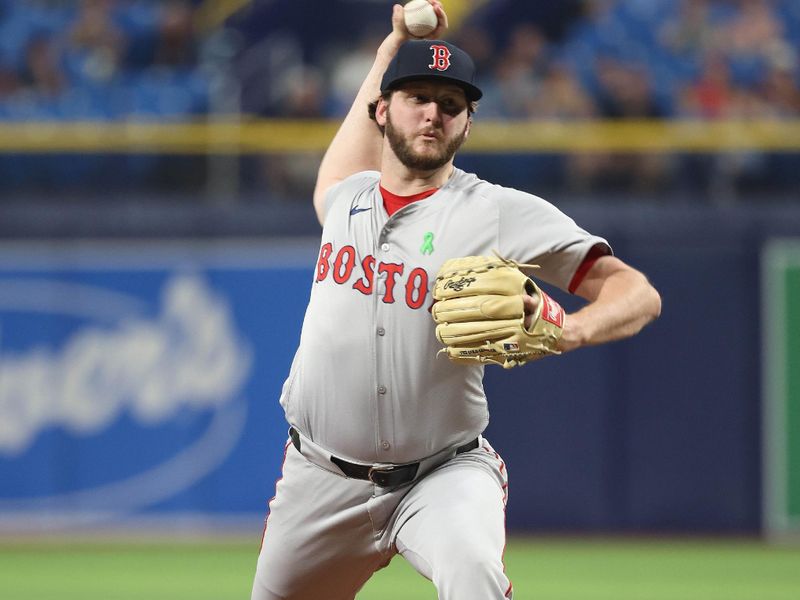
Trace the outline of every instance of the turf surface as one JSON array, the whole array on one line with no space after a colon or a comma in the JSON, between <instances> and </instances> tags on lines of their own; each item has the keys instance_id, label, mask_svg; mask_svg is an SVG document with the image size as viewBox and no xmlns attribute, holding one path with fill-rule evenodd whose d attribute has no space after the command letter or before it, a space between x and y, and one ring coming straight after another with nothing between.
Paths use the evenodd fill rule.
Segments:
<instances>
[{"instance_id":1,"label":"turf surface","mask_svg":"<svg viewBox=\"0 0 800 600\"><path fill-rule=\"evenodd\" d=\"M515 584L515 600L800 600L800 547L770 546L753 541L598 540L537 538L510 541L506 554L507 571ZM7 600L229 600L248 599L258 542L192 542L169 543L80 541L74 543L39 541L0 542L0 598ZM419 576L399 557L386 569L373 576L356 600L437 600L433 585Z\"/></svg>"}]
</instances>

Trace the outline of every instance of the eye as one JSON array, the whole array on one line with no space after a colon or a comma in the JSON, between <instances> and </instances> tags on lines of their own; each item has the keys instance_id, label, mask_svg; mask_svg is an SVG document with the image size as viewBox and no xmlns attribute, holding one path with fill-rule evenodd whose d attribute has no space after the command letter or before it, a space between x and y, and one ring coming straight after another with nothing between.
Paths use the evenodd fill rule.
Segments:
<instances>
[{"instance_id":1,"label":"eye","mask_svg":"<svg viewBox=\"0 0 800 600\"><path fill-rule=\"evenodd\" d=\"M466 108L464 104L455 98L451 97L445 97L447 98L442 98L439 102L441 109L448 114L452 115L456 115Z\"/></svg>"}]
</instances>

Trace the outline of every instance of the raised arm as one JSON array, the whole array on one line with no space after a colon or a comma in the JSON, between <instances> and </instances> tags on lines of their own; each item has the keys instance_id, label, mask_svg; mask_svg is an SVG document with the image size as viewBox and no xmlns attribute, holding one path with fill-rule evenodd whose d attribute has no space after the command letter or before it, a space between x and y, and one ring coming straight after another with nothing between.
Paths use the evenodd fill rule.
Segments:
<instances>
[{"instance_id":1,"label":"raised arm","mask_svg":"<svg viewBox=\"0 0 800 600\"><path fill-rule=\"evenodd\" d=\"M382 141L382 135L374 122L369 118L367 108L369 104L380 96L380 84L384 71L402 43L411 37L405 26L402 6L396 3L393 7L392 20L392 31L385 39L377 50L375 62L361 86L355 100L328 148L319 167L313 198L314 207L321 224L324 219L324 201L326 193L331 186L356 172L367 170L379 170L381 166L380 161ZM447 18L439 0L427 0L433 5L439 19L439 26L427 38L436 39L442 36L447 27Z\"/></svg>"},{"instance_id":2,"label":"raised arm","mask_svg":"<svg viewBox=\"0 0 800 600\"><path fill-rule=\"evenodd\" d=\"M661 309L661 297L644 275L617 258L605 255L596 261L576 290L576 294L590 302L576 312L567 316L562 337L559 343L559 350L568 351L583 346L600 344L632 336L639 332L644 326L659 316Z\"/></svg>"}]
</instances>

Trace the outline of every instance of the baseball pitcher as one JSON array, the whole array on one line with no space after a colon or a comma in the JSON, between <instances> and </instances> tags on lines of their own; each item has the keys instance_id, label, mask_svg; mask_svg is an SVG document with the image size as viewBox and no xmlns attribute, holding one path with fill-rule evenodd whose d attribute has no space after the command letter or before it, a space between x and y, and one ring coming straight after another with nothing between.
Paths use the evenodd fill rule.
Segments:
<instances>
[{"instance_id":1,"label":"baseball pitcher","mask_svg":"<svg viewBox=\"0 0 800 600\"><path fill-rule=\"evenodd\" d=\"M431 0L439 25L426 39L410 38L400 5L393 6L392 31L378 49L375 62L320 165L313 202L323 229L312 290L299 345L280 398L290 428L281 475L269 507L251 600L352 600L372 574L399 554L434 584L441 600L498 600L512 598L513 590L503 566L507 473L503 460L482 435L489 418L482 380L485 366L516 367L540 358L634 335L660 314L660 297L642 274L614 256L607 241L586 231L548 202L529 194L495 185L454 167L454 154L468 137L481 93L470 56L443 38L448 20L438 0ZM539 287L540 280L587 300L581 309L569 315Z\"/></svg>"}]
</instances>

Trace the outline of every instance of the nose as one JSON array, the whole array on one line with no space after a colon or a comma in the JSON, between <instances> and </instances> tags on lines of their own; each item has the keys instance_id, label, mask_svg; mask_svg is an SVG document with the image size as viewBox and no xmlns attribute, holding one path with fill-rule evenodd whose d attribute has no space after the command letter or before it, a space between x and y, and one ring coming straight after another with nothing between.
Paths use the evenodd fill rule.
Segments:
<instances>
[{"instance_id":1,"label":"nose","mask_svg":"<svg viewBox=\"0 0 800 600\"><path fill-rule=\"evenodd\" d=\"M442 111L440 105L435 101L430 101L425 105L424 110L424 114L427 120L432 122L437 123L441 122L442 115Z\"/></svg>"}]
</instances>

